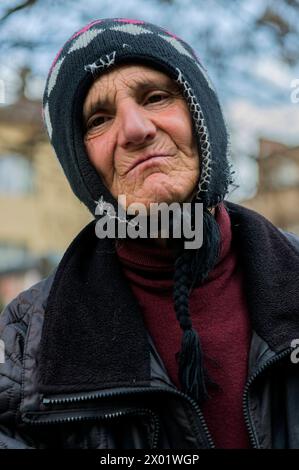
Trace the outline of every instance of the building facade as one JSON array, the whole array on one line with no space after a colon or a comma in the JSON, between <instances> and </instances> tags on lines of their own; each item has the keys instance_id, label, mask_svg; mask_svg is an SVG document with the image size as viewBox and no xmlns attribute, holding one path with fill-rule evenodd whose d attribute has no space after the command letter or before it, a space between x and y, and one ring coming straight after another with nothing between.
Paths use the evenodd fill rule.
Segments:
<instances>
[{"instance_id":1,"label":"building facade","mask_svg":"<svg viewBox=\"0 0 299 470\"><path fill-rule=\"evenodd\" d=\"M276 226L295 233L299 235L299 146L293 147L289 147L281 143L265 139L260 139L259 154L257 158L259 169L259 180L256 194L253 198L240 202L245 206L254 210L260 213L270 220Z\"/></svg>"}]
</instances>

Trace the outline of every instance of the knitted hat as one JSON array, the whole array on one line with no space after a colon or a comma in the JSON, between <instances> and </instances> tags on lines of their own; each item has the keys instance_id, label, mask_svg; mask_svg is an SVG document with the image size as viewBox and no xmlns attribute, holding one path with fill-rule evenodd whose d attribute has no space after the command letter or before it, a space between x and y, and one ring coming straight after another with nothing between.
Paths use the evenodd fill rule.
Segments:
<instances>
[{"instance_id":1,"label":"knitted hat","mask_svg":"<svg viewBox=\"0 0 299 470\"><path fill-rule=\"evenodd\" d=\"M82 137L83 128L82 113L83 103L89 88L97 76L114 65L136 62L151 66L167 74L179 84L186 99L192 116L198 139L198 146L200 150L200 179L198 185L198 194L207 207L216 206L225 196L230 180L228 157L229 147L227 130L215 90L204 67L190 47L176 36L152 24L142 21L123 19L105 19L92 22L73 35L65 44L56 57L49 72L43 99L44 118L50 139L59 160L75 194L89 209L94 214L96 201L102 196L105 201L114 204L111 194L103 185L99 176L87 158Z\"/></svg>"},{"instance_id":2,"label":"knitted hat","mask_svg":"<svg viewBox=\"0 0 299 470\"><path fill-rule=\"evenodd\" d=\"M187 102L194 124L200 158L200 175L198 183L196 200L204 203L204 245L194 254L183 250L177 258L174 285L174 305L177 317L184 332L181 351L178 356L180 379L184 390L200 402L206 395L199 337L193 329L189 313L189 295L192 288L205 279L217 260L219 248L219 232L217 224L207 208L215 206L226 196L231 179L230 167L228 162L229 146L229 137L217 95L204 67L189 45L173 34L148 22L120 18L96 20L75 33L65 44L56 56L49 73L46 84L43 101L44 118L50 140L74 193L88 208L94 214L96 205L100 198L116 207L116 201L104 184L89 160L84 145L83 104L88 91L95 79L101 74L114 66L129 63L143 64L163 72L177 82Z\"/></svg>"}]
</instances>

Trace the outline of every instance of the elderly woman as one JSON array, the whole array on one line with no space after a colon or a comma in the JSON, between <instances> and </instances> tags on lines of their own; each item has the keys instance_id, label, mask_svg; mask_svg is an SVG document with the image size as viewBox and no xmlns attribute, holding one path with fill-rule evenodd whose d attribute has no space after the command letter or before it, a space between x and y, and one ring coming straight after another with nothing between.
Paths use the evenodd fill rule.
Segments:
<instances>
[{"instance_id":1,"label":"elderly woman","mask_svg":"<svg viewBox=\"0 0 299 470\"><path fill-rule=\"evenodd\" d=\"M74 193L96 217L72 242L54 273L22 294L7 307L1 317L0 329L7 360L0 367L0 447L37 448L51 447L74 448L157 448L166 449L299 447L297 398L299 391L298 367L290 359L292 339L299 338L299 241L295 236L282 232L258 214L224 200L231 182L228 135L215 90L203 66L191 48L178 37L152 24L125 19L96 20L74 34L59 52L50 70L44 95L44 117L50 139ZM125 226L132 222L128 209L131 204L143 205L148 220L152 203L190 204L189 221L194 229L197 205L203 208L203 243L198 248L186 249L184 236L166 238L161 226L157 238L104 237L94 230L103 217L120 220L118 200L121 196ZM173 228L175 221L169 215L169 223Z\"/></svg>"}]
</instances>

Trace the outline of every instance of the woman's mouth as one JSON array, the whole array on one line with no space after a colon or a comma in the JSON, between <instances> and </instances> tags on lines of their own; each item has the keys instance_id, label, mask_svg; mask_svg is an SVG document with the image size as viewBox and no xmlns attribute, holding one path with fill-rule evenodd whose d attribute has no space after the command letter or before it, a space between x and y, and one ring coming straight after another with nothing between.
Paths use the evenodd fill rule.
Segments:
<instances>
[{"instance_id":1,"label":"woman's mouth","mask_svg":"<svg viewBox=\"0 0 299 470\"><path fill-rule=\"evenodd\" d=\"M162 162L168 158L172 157L174 155L164 153L158 154L159 153L155 154L150 154L141 158L136 160L130 168L127 173L136 168L136 167L140 167L140 165L142 165L146 167L151 167L149 166L154 165Z\"/></svg>"}]
</instances>

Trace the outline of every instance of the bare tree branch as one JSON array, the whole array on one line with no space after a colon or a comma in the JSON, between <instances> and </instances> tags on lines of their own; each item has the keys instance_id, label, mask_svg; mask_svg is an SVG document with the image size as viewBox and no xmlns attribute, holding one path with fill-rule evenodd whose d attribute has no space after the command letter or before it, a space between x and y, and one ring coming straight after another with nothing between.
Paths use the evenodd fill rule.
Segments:
<instances>
[{"instance_id":1,"label":"bare tree branch","mask_svg":"<svg viewBox=\"0 0 299 470\"><path fill-rule=\"evenodd\" d=\"M12 8L8 9L4 15L0 18L0 23L3 23L8 17L14 13L23 9L29 7L33 6L39 0L26 0L26 1Z\"/></svg>"},{"instance_id":2,"label":"bare tree branch","mask_svg":"<svg viewBox=\"0 0 299 470\"><path fill-rule=\"evenodd\" d=\"M292 29L288 21L280 15L274 11L271 7L266 7L265 11L264 12L261 17L257 20L256 24L259 25L266 25L276 29L277 33L282 37L287 35L288 33L292 31Z\"/></svg>"}]
</instances>

